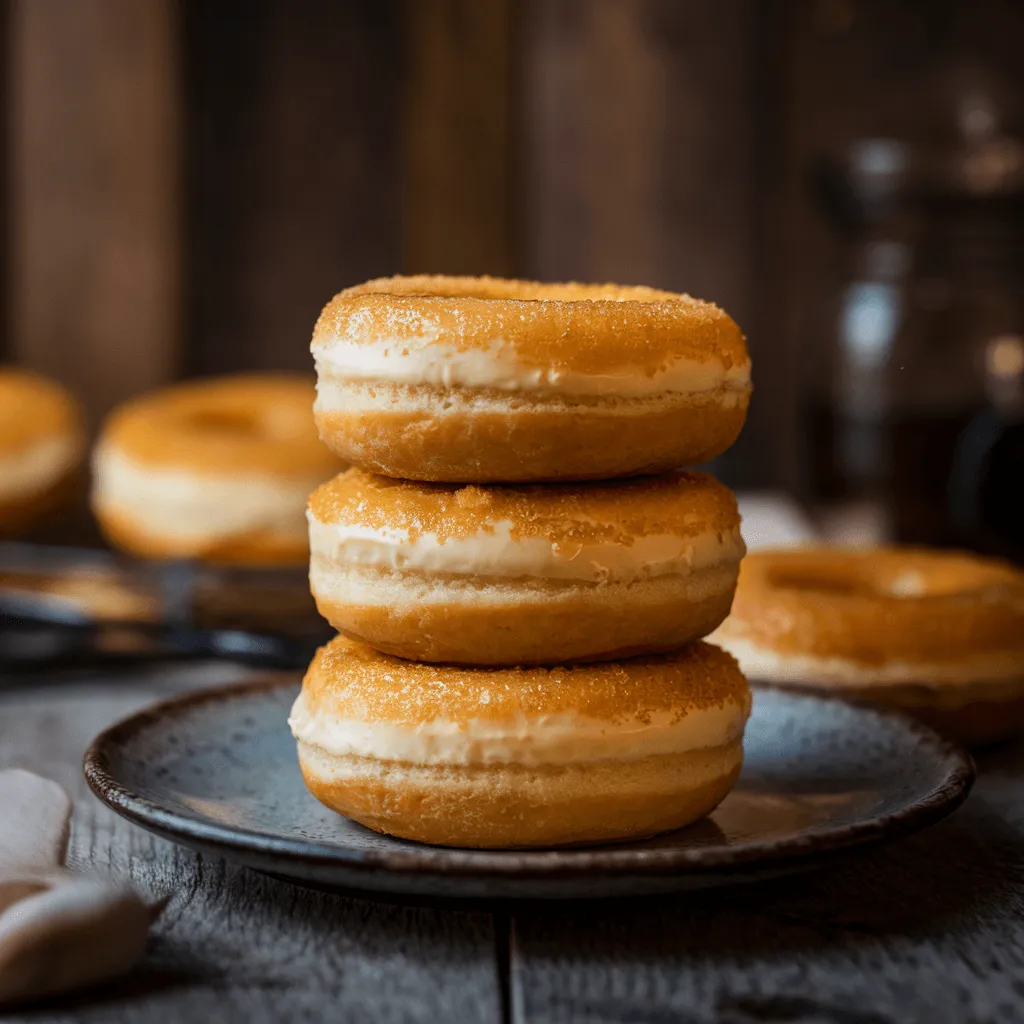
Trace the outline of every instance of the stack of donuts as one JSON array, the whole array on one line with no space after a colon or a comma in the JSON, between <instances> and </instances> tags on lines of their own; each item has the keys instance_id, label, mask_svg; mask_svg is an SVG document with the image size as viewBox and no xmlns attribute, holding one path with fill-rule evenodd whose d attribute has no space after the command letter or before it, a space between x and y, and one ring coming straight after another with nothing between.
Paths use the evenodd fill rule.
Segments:
<instances>
[{"instance_id":1,"label":"stack of donuts","mask_svg":"<svg viewBox=\"0 0 1024 1024\"><path fill-rule=\"evenodd\" d=\"M352 467L312 493L308 506L312 595L339 636L315 655L290 718L307 787L327 806L378 831L430 843L474 847L522 847L624 840L680 827L710 812L738 777L751 695L733 657L702 641L728 614L744 549L734 495L709 475L677 469L710 460L732 445L744 423L750 392L750 364L742 334L728 315L709 303L655 289L531 283L484 278L409 277L378 280L344 291L328 303L315 327L312 347L319 377L315 414L322 440Z\"/></svg>"}]
</instances>

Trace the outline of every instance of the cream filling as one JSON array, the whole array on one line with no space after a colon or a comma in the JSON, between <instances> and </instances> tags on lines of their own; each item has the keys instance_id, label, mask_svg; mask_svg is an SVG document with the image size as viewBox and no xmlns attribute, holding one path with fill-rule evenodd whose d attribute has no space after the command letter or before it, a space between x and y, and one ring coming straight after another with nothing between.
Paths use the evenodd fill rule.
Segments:
<instances>
[{"instance_id":1,"label":"cream filling","mask_svg":"<svg viewBox=\"0 0 1024 1024\"><path fill-rule=\"evenodd\" d=\"M259 531L268 531L288 540L302 541L305 535L304 510L309 493L324 481L317 478L291 479L267 475L245 474L230 475L196 472L181 468L151 467L132 460L114 448L106 447L97 452L94 468L93 501L98 508L125 515L145 531L183 543L197 543Z\"/></svg>"},{"instance_id":2,"label":"cream filling","mask_svg":"<svg viewBox=\"0 0 1024 1024\"><path fill-rule=\"evenodd\" d=\"M719 630L706 639L731 653L737 659L744 674L750 679L781 683L790 682L825 683L838 687L858 688L907 684L946 686L960 684L1005 682L1019 680L1024 684L1024 657L1014 652L1001 652L995 655L979 655L965 661L929 664L894 661L878 665L867 665L843 658L779 653L744 640L721 635Z\"/></svg>"},{"instance_id":3,"label":"cream filling","mask_svg":"<svg viewBox=\"0 0 1024 1024\"><path fill-rule=\"evenodd\" d=\"M79 457L79 444L73 436L61 435L45 438L25 448L8 454L0 455L0 501L8 501L31 496L44 491L56 483L73 469Z\"/></svg>"},{"instance_id":4,"label":"cream filling","mask_svg":"<svg viewBox=\"0 0 1024 1024\"><path fill-rule=\"evenodd\" d=\"M625 581L664 575L683 575L725 562L738 562L746 551L738 528L723 533L712 531L689 537L660 534L636 538L632 544L553 542L543 537L514 537L512 521L497 521L490 532L481 531L466 537L439 538L435 533L420 533L412 538L407 530L320 522L308 511L311 554L335 563L386 570L519 579L530 578L588 581L592 582Z\"/></svg>"},{"instance_id":5,"label":"cream filling","mask_svg":"<svg viewBox=\"0 0 1024 1024\"><path fill-rule=\"evenodd\" d=\"M433 341L413 347L399 339L362 343L338 339L312 347L319 378L325 380L354 381L509 391L543 392L568 395L610 395L622 397L644 397L670 392L691 394L726 388L744 391L750 387L750 363L727 368L722 362L681 359L650 375L627 366L611 374L590 374L556 368L523 365L512 346L498 338L485 348L463 349Z\"/></svg>"},{"instance_id":6,"label":"cream filling","mask_svg":"<svg viewBox=\"0 0 1024 1024\"><path fill-rule=\"evenodd\" d=\"M749 711L746 706L731 702L688 712L681 717L669 712L653 712L648 719L616 723L568 712L537 716L522 716L501 722L473 717L461 722L438 718L412 726L386 722L339 718L323 710L311 709L303 691L292 708L289 724L295 739L338 757L353 756L424 765L478 765L511 764L526 767L587 763L610 760L632 761L654 756L676 754L731 744L741 738Z\"/></svg>"},{"instance_id":7,"label":"cream filling","mask_svg":"<svg viewBox=\"0 0 1024 1024\"><path fill-rule=\"evenodd\" d=\"M520 409L509 409L516 393L508 392L445 392L440 395L431 391L395 395L371 382L349 381L321 377L317 385L314 411L317 415L334 413L355 414L383 412L417 413L436 417L485 413L498 413L505 416L514 416ZM648 406L629 404L628 396L606 396L608 401L599 408L602 415L614 414L626 416L649 411ZM747 400L748 390L724 389L713 393L715 406L721 409L735 409ZM573 396L536 392L531 396L537 404L546 399L556 401L563 407L573 401ZM674 396L667 392L650 397L648 401L677 402L691 400L695 397L681 394Z\"/></svg>"}]
</instances>

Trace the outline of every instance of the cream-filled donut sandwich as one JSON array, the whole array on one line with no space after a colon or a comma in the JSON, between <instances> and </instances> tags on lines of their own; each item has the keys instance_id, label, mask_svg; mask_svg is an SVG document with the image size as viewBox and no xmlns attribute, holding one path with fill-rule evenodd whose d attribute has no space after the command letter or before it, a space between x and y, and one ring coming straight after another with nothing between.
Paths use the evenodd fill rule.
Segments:
<instances>
[{"instance_id":1,"label":"cream-filled donut sandwich","mask_svg":"<svg viewBox=\"0 0 1024 1024\"><path fill-rule=\"evenodd\" d=\"M78 405L68 392L56 383L31 373L9 369L0 369L0 535L11 535L30 526L72 494L75 473L81 461L84 447L83 427Z\"/></svg>"},{"instance_id":2,"label":"cream-filled donut sandwich","mask_svg":"<svg viewBox=\"0 0 1024 1024\"><path fill-rule=\"evenodd\" d=\"M1005 563L956 552L894 547L865 549L804 548L751 554L744 560L732 612L711 639L734 654L751 680L818 690L902 709L971 744L992 741L1024 730L1024 573Z\"/></svg>"},{"instance_id":3,"label":"cream-filled donut sandwich","mask_svg":"<svg viewBox=\"0 0 1024 1024\"><path fill-rule=\"evenodd\" d=\"M713 304L670 292L612 285L546 284L498 279L423 276L380 279L341 292L325 307L315 327L312 344L318 375L317 420L324 441L349 463L387 476L432 481L510 482L607 478L663 471L707 461L731 447L744 423L751 389L750 363L742 333L730 317Z\"/></svg>"},{"instance_id":4,"label":"cream-filled donut sandwich","mask_svg":"<svg viewBox=\"0 0 1024 1024\"><path fill-rule=\"evenodd\" d=\"M733 658L713 646L696 642L672 654L623 662L570 667L498 669L433 666L394 658L340 636L317 653L289 718L307 787L325 805L377 831L423 842L468 847L524 847L626 840L678 828L710 812L728 793L741 770L743 733L750 707L749 689Z\"/></svg>"},{"instance_id":5,"label":"cream-filled donut sandwich","mask_svg":"<svg viewBox=\"0 0 1024 1024\"><path fill-rule=\"evenodd\" d=\"M210 379L180 385L130 401L115 411L105 425L94 456L93 510L110 542L135 555L154 558L196 558L235 564L302 563L309 555L304 511L309 492L340 469L341 462L319 441L312 415L313 388L307 378L269 374Z\"/></svg>"},{"instance_id":6,"label":"cream-filled donut sandwich","mask_svg":"<svg viewBox=\"0 0 1024 1024\"><path fill-rule=\"evenodd\" d=\"M399 481L352 469L320 487L309 499L311 589L321 612L336 629L394 655L427 661L485 665L553 663L622 657L670 649L710 633L728 613L744 548L733 493L706 473L687 472L608 483L467 486Z\"/></svg>"}]
</instances>

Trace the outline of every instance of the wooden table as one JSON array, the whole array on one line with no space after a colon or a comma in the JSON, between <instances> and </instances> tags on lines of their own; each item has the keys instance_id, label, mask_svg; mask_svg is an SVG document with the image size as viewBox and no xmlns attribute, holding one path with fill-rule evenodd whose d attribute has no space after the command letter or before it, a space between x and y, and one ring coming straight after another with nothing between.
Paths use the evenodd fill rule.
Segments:
<instances>
[{"instance_id":1,"label":"wooden table","mask_svg":"<svg viewBox=\"0 0 1024 1024\"><path fill-rule=\"evenodd\" d=\"M146 893L170 893L170 902L156 926L147 962L132 977L87 994L4 1016L1 1022L174 1022L416 1022L640 1022L854 1024L1024 1021L1024 746L1005 748L981 760L982 778L967 805L953 818L914 839L834 863L816 872L769 884L645 901L468 908L412 907L308 891L163 842L114 816L86 791L79 765L87 743L104 725L157 698L204 683L226 681L242 671L221 664L200 672L180 665L117 678L81 674L72 681L35 678L29 684L0 680L0 766L23 766L60 781L77 798L70 857L80 867L130 876Z\"/></svg>"}]
</instances>

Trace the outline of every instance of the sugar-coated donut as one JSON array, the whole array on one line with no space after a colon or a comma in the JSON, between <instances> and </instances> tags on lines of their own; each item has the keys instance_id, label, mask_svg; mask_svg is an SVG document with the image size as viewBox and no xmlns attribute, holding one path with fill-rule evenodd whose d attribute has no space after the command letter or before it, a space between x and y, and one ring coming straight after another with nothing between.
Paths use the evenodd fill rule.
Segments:
<instances>
[{"instance_id":1,"label":"sugar-coated donut","mask_svg":"<svg viewBox=\"0 0 1024 1024\"><path fill-rule=\"evenodd\" d=\"M1024 730L1024 574L1005 563L960 553L895 547L874 549L815 548L753 553L744 560L732 613L711 638L735 655L751 680L815 688L904 709L969 743L984 743Z\"/></svg>"},{"instance_id":2,"label":"sugar-coated donut","mask_svg":"<svg viewBox=\"0 0 1024 1024\"><path fill-rule=\"evenodd\" d=\"M744 548L735 497L707 473L687 472L608 483L467 486L399 481L352 469L320 487L310 498L311 589L321 612L336 629L394 655L426 661L484 665L532 664L615 658L668 650L710 633L728 613Z\"/></svg>"},{"instance_id":3,"label":"sugar-coated donut","mask_svg":"<svg viewBox=\"0 0 1024 1024\"><path fill-rule=\"evenodd\" d=\"M318 439L311 411L313 389L310 381L302 377L270 374L211 379L179 385L130 401L114 412L105 425L95 453L92 504L98 520L111 542L131 553L150 558L197 558L237 564L301 563L309 554L304 509L309 492L340 469L341 463Z\"/></svg>"},{"instance_id":4,"label":"sugar-coated donut","mask_svg":"<svg viewBox=\"0 0 1024 1024\"><path fill-rule=\"evenodd\" d=\"M77 403L60 385L34 374L11 369L0 369L0 535L10 535L31 526L41 516L57 507L72 490L72 482L82 457L84 445L82 421Z\"/></svg>"},{"instance_id":5,"label":"sugar-coated donut","mask_svg":"<svg viewBox=\"0 0 1024 1024\"><path fill-rule=\"evenodd\" d=\"M625 840L681 827L710 812L724 798L740 773L742 736L750 705L749 688L732 658L715 647L698 642L667 656L567 668L494 669L435 666L399 660L340 636L317 653L289 718L307 787L325 805L377 831L429 843L473 847L523 847Z\"/></svg>"},{"instance_id":6,"label":"sugar-coated donut","mask_svg":"<svg viewBox=\"0 0 1024 1024\"><path fill-rule=\"evenodd\" d=\"M348 462L391 477L450 482L510 482L609 478L662 471L705 462L730 448L744 424L751 389L749 360L743 335L730 317L711 303L655 289L609 285L549 284L498 279L423 276L380 279L341 292L325 307L314 329L312 348L318 372L317 421L324 441Z\"/></svg>"}]
</instances>

